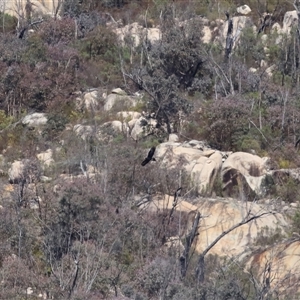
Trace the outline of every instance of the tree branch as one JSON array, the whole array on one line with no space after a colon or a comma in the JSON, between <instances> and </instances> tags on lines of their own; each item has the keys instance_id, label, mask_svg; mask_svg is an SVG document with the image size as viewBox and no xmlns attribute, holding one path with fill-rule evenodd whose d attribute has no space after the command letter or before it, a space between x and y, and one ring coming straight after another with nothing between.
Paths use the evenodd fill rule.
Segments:
<instances>
[{"instance_id":1,"label":"tree branch","mask_svg":"<svg viewBox=\"0 0 300 300\"><path fill-rule=\"evenodd\" d=\"M260 214L256 215L253 216L249 218L250 214L251 214L251 210L249 210L249 211L243 220L226 230L213 241L201 254L199 259L198 264L196 271L196 275L199 283L204 281L204 270L205 266L204 261L205 256L222 238L229 233L239 227L248 223L265 215L268 215L272 212L264 212Z\"/></svg>"}]
</instances>

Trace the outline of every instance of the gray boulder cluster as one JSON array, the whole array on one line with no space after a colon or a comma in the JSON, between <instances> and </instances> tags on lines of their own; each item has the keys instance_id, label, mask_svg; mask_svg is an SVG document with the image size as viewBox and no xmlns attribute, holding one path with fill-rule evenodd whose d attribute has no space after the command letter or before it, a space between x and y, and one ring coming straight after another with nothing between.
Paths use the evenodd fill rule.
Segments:
<instances>
[{"instance_id":1,"label":"gray boulder cluster","mask_svg":"<svg viewBox=\"0 0 300 300\"><path fill-rule=\"evenodd\" d=\"M216 188L221 189L221 193L226 196L251 200L265 197L268 193L270 187L274 186L279 178L290 178L296 182L300 182L298 169L290 169L270 170L270 160L267 156L262 158L254 154L243 152L225 152L213 149L206 142L195 140L180 142L178 134L170 134L168 142L161 143L156 149L155 155L159 168L172 169L179 168L185 171L190 177L191 189L201 195L213 195ZM96 113L103 110L116 119L99 125L83 124L77 124L69 128L81 139L86 140L92 136L97 138L101 141L108 140L114 135L122 135L137 140L148 134L156 125L156 120L149 115L135 111L135 107L142 99L142 95L129 95L119 87L107 94L99 89L93 89L79 95L76 100L76 106L78 110ZM22 122L24 126L39 130L47 123L47 115L42 113L33 113L24 117ZM19 182L22 177L27 161L14 161L8 173L10 182ZM55 163L52 149L37 154L37 158L42 169L49 167Z\"/></svg>"},{"instance_id":2,"label":"gray boulder cluster","mask_svg":"<svg viewBox=\"0 0 300 300\"><path fill-rule=\"evenodd\" d=\"M87 139L92 133L96 133L96 135L99 140L103 140L105 135L103 132L112 132L118 134L123 134L128 137L131 136L134 140L138 140L141 137L146 134L149 127L155 127L156 123L155 119L152 118L144 113L135 112L135 107L142 101L142 95L137 94L135 95L128 95L124 90L117 88L112 90L110 94L102 93L102 96L99 91L93 90L92 92L88 92L81 95L76 99L76 105L77 109L95 113L100 110L107 112L107 114L114 115L116 120L106 122L100 126L95 127L91 125L76 124L73 128L73 130L77 135L83 139ZM87 99L91 99L88 102Z\"/></svg>"},{"instance_id":3,"label":"gray boulder cluster","mask_svg":"<svg viewBox=\"0 0 300 300\"><path fill-rule=\"evenodd\" d=\"M178 168L180 165L191 177L193 186L198 193L205 195L211 195L216 181L220 183L222 188L222 192L228 196L247 197L252 194L255 197L262 197L266 195L268 190L265 183L268 176L272 176L272 171L269 171L267 167L268 158L260 158L259 156L244 152L223 152L210 148L205 142L193 140L185 143L173 142L168 142L160 144L157 148L156 156L164 168Z\"/></svg>"}]
</instances>

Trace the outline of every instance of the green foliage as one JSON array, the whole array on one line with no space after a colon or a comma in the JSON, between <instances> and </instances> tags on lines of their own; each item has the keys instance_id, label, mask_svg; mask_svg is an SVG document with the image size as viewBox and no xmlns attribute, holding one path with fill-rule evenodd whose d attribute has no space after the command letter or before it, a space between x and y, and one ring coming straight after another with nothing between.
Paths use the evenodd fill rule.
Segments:
<instances>
[{"instance_id":1,"label":"green foliage","mask_svg":"<svg viewBox=\"0 0 300 300\"><path fill-rule=\"evenodd\" d=\"M145 100L144 102L142 98L141 100L136 103L136 105L128 109L131 111L133 111L141 113L146 109L146 107Z\"/></svg>"},{"instance_id":2,"label":"green foliage","mask_svg":"<svg viewBox=\"0 0 300 300\"><path fill-rule=\"evenodd\" d=\"M290 166L290 161L286 159L282 158L280 158L278 162L279 168L284 169L288 169Z\"/></svg>"},{"instance_id":3,"label":"green foliage","mask_svg":"<svg viewBox=\"0 0 300 300\"><path fill-rule=\"evenodd\" d=\"M191 139L202 139L200 138L204 135L204 131L200 124L198 123L192 119L191 121L184 125L184 135L190 138Z\"/></svg>"},{"instance_id":4,"label":"green foliage","mask_svg":"<svg viewBox=\"0 0 300 300\"><path fill-rule=\"evenodd\" d=\"M44 129L42 133L42 135L46 140L48 139L53 140L65 129L65 125L66 125L68 121L67 119L64 115L60 114L54 114L49 116L46 124Z\"/></svg>"},{"instance_id":5,"label":"green foliage","mask_svg":"<svg viewBox=\"0 0 300 300\"><path fill-rule=\"evenodd\" d=\"M116 63L119 59L118 58L117 39L115 34L107 28L103 26L99 26L84 39L78 41L78 47L83 58L97 60L102 60L112 64Z\"/></svg>"},{"instance_id":6,"label":"green foliage","mask_svg":"<svg viewBox=\"0 0 300 300\"><path fill-rule=\"evenodd\" d=\"M267 174L264 178L261 184L261 187L264 191L264 196L267 195L276 195L276 187L275 182L272 176Z\"/></svg>"},{"instance_id":7,"label":"green foliage","mask_svg":"<svg viewBox=\"0 0 300 300\"><path fill-rule=\"evenodd\" d=\"M26 63L35 65L39 62L45 61L46 59L46 48L42 39L37 35L32 35L28 38L27 43L27 50L23 55L23 61Z\"/></svg>"},{"instance_id":8,"label":"green foliage","mask_svg":"<svg viewBox=\"0 0 300 300\"><path fill-rule=\"evenodd\" d=\"M79 15L81 11L81 7L82 1L78 0L65 0L63 3L62 8L62 13L65 15L72 16L72 17L76 16L80 16Z\"/></svg>"},{"instance_id":9,"label":"green foliage","mask_svg":"<svg viewBox=\"0 0 300 300\"><path fill-rule=\"evenodd\" d=\"M143 148L148 149L149 149L154 146L155 147L159 145L160 143L157 138L153 137L152 137L148 139L144 142L143 143Z\"/></svg>"},{"instance_id":10,"label":"green foliage","mask_svg":"<svg viewBox=\"0 0 300 300\"><path fill-rule=\"evenodd\" d=\"M281 200L290 203L295 202L299 202L300 200L299 184L298 183L295 179L288 177L283 180L283 182L279 185L277 185L277 194Z\"/></svg>"},{"instance_id":11,"label":"green foliage","mask_svg":"<svg viewBox=\"0 0 300 300\"><path fill-rule=\"evenodd\" d=\"M0 12L0 32L5 33L5 32L9 32L14 31L17 25L17 19L14 17L8 14Z\"/></svg>"},{"instance_id":12,"label":"green foliage","mask_svg":"<svg viewBox=\"0 0 300 300\"><path fill-rule=\"evenodd\" d=\"M242 138L241 142L240 147L237 148L245 152L249 152L250 150L254 150L258 154L261 149L261 148L260 144L258 140L251 136L246 135Z\"/></svg>"},{"instance_id":13,"label":"green foliage","mask_svg":"<svg viewBox=\"0 0 300 300\"><path fill-rule=\"evenodd\" d=\"M2 130L6 128L10 125L13 120L13 117L9 116L7 116L5 112L2 110L0 110L0 130Z\"/></svg>"},{"instance_id":14,"label":"green foliage","mask_svg":"<svg viewBox=\"0 0 300 300\"><path fill-rule=\"evenodd\" d=\"M203 114L203 118L201 122L203 122L204 137L210 145L218 149L231 150L239 150L241 141L243 140L244 136L247 136L249 129L248 119L249 115L249 105L246 101L234 98L234 97L228 98L217 101L213 101L206 104Z\"/></svg>"},{"instance_id":15,"label":"green foliage","mask_svg":"<svg viewBox=\"0 0 300 300\"><path fill-rule=\"evenodd\" d=\"M76 23L73 19L65 17L66 18L60 19L62 20L54 19L50 19L40 25L37 35L48 45L56 45L60 43L66 45L67 45L74 42L75 38L76 27Z\"/></svg>"},{"instance_id":16,"label":"green foliage","mask_svg":"<svg viewBox=\"0 0 300 300\"><path fill-rule=\"evenodd\" d=\"M300 231L300 212L298 209L294 215L292 219L292 231L295 231L299 233Z\"/></svg>"},{"instance_id":17,"label":"green foliage","mask_svg":"<svg viewBox=\"0 0 300 300\"><path fill-rule=\"evenodd\" d=\"M120 71L119 50L118 48L116 35L109 29L103 26L98 26L84 38L76 41L76 47L80 53L80 55L84 62L83 73L82 79L83 79L82 84L86 86L97 86L105 82L111 87L121 86L123 82Z\"/></svg>"},{"instance_id":18,"label":"green foliage","mask_svg":"<svg viewBox=\"0 0 300 300\"><path fill-rule=\"evenodd\" d=\"M221 178L219 177L221 176L217 176L213 183L212 190L213 194L214 192L216 196L220 197L224 196L223 193L223 183Z\"/></svg>"},{"instance_id":19,"label":"green foliage","mask_svg":"<svg viewBox=\"0 0 300 300\"><path fill-rule=\"evenodd\" d=\"M243 59L244 62L249 66L255 66L257 61L262 61L260 60L265 59L264 47L262 43L260 38L254 30L253 27L247 26L243 29L237 48L238 54L239 59Z\"/></svg>"},{"instance_id":20,"label":"green foliage","mask_svg":"<svg viewBox=\"0 0 300 300\"><path fill-rule=\"evenodd\" d=\"M270 45L268 45L268 57L267 55L268 61L270 61L272 63L278 61L278 57L280 53L280 47L279 45L274 43L270 43Z\"/></svg>"},{"instance_id":21,"label":"green foliage","mask_svg":"<svg viewBox=\"0 0 300 300\"><path fill-rule=\"evenodd\" d=\"M123 134L118 134L114 137L113 142L113 143L117 143L116 144L124 142L125 138Z\"/></svg>"}]
</instances>

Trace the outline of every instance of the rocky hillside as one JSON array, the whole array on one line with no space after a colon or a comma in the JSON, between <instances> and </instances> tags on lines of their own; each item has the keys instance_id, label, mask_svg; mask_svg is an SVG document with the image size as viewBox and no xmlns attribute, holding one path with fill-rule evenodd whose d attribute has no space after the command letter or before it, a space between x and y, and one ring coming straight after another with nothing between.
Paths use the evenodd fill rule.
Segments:
<instances>
[{"instance_id":1,"label":"rocky hillside","mask_svg":"<svg viewBox=\"0 0 300 300\"><path fill-rule=\"evenodd\" d=\"M300 126L299 96L300 50L298 11L300 5L273 4L226 2L204 4L179 1L86 1L67 0L22 2L17 7L10 4L1 8L0 79L0 196L0 267L0 299L287 299L300 298L298 267L300 224L299 156Z\"/></svg>"}]
</instances>

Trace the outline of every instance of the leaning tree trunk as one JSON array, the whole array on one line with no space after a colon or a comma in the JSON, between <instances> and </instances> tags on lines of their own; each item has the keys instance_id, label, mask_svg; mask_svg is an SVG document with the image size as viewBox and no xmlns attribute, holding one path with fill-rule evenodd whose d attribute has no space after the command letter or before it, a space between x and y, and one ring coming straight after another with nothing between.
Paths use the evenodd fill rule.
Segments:
<instances>
[{"instance_id":1,"label":"leaning tree trunk","mask_svg":"<svg viewBox=\"0 0 300 300\"><path fill-rule=\"evenodd\" d=\"M184 278L186 275L187 270L189 261L188 260L191 246L192 246L194 240L197 235L197 232L201 215L198 211L195 217L191 231L188 233L185 239L184 251L180 258L181 276L181 278Z\"/></svg>"},{"instance_id":2,"label":"leaning tree trunk","mask_svg":"<svg viewBox=\"0 0 300 300\"><path fill-rule=\"evenodd\" d=\"M298 18L297 29L296 42L295 40L297 52L296 50L295 53L296 56L295 59L295 69L297 86L298 88L299 78L299 72L300 58L299 50L300 48L300 0L295 0L294 3L294 7L296 10Z\"/></svg>"},{"instance_id":3,"label":"leaning tree trunk","mask_svg":"<svg viewBox=\"0 0 300 300\"><path fill-rule=\"evenodd\" d=\"M227 16L228 28L226 37L225 52L225 60L228 60L231 54L233 46L233 24L232 17L231 19L228 13L225 15Z\"/></svg>"}]
</instances>

